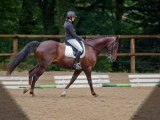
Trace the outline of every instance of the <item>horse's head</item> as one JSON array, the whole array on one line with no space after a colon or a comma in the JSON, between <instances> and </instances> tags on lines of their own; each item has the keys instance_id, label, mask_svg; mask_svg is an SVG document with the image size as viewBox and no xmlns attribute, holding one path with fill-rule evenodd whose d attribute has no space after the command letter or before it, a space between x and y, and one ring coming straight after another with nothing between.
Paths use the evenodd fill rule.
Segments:
<instances>
[{"instance_id":1,"label":"horse's head","mask_svg":"<svg viewBox=\"0 0 160 120\"><path fill-rule=\"evenodd\" d=\"M117 59L117 55L119 42L119 36L115 37L109 37L103 36L105 37L99 36L101 37L98 37L95 39L85 42L86 45L90 46L99 54L105 49L106 49L108 50L104 52L107 52L107 56L111 61L115 61Z\"/></svg>"},{"instance_id":2,"label":"horse's head","mask_svg":"<svg viewBox=\"0 0 160 120\"><path fill-rule=\"evenodd\" d=\"M115 37L111 37L111 39L108 43L107 41L106 47L108 51L107 52L107 56L111 61L115 61L117 59L117 55L119 42L119 36Z\"/></svg>"}]
</instances>

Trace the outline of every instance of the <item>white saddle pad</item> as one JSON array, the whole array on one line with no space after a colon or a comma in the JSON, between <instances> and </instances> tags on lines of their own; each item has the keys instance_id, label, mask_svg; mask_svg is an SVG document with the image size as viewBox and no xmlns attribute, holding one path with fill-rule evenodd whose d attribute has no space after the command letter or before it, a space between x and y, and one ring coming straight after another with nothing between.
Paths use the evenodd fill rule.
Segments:
<instances>
[{"instance_id":1,"label":"white saddle pad","mask_svg":"<svg viewBox=\"0 0 160 120\"><path fill-rule=\"evenodd\" d=\"M73 53L73 48L72 50L71 46L69 46L65 45L65 56L68 57L75 58L74 54ZM85 47L83 42L82 41L83 51L83 52L81 56L79 57L82 58L85 56Z\"/></svg>"}]
</instances>

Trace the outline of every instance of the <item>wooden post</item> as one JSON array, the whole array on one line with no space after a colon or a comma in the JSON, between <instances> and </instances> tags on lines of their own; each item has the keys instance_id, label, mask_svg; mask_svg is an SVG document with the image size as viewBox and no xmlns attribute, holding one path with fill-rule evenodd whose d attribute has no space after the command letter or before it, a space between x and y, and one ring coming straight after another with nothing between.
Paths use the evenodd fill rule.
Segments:
<instances>
[{"instance_id":1,"label":"wooden post","mask_svg":"<svg viewBox=\"0 0 160 120\"><path fill-rule=\"evenodd\" d=\"M131 73L135 73L135 39L132 38L130 42L130 49L131 57L131 61L130 66L131 64L130 68L131 66L130 70L131 68Z\"/></svg>"},{"instance_id":2,"label":"wooden post","mask_svg":"<svg viewBox=\"0 0 160 120\"><path fill-rule=\"evenodd\" d=\"M13 53L15 56L18 51L18 40L15 36L15 38L13 38Z\"/></svg>"}]
</instances>

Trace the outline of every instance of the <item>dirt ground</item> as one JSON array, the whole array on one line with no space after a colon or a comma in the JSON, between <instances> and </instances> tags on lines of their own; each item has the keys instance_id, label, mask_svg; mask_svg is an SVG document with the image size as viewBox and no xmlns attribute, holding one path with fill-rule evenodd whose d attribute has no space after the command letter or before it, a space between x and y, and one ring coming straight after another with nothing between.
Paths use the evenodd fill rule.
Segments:
<instances>
[{"instance_id":1,"label":"dirt ground","mask_svg":"<svg viewBox=\"0 0 160 120\"><path fill-rule=\"evenodd\" d=\"M148 87L144 88L133 88L125 87L121 88L115 87L109 88L95 88L95 92L99 95L96 99L90 93L90 88L84 88L76 89L72 88L67 91L67 97L60 97L61 92L62 90L57 88L39 89L35 89L36 97L31 97L28 93L24 95L22 94L22 90L5 90L0 84L0 120L160 120L160 88L153 88ZM59 75L72 74L72 72L45 72L37 83L38 84L54 84L53 75ZM128 83L127 74L125 73L106 73L110 75L111 83ZM26 76L28 72L14 72L12 76ZM0 72L0 76L4 76L6 72ZM107 74L105 73L92 73L95 74Z\"/></svg>"}]
</instances>

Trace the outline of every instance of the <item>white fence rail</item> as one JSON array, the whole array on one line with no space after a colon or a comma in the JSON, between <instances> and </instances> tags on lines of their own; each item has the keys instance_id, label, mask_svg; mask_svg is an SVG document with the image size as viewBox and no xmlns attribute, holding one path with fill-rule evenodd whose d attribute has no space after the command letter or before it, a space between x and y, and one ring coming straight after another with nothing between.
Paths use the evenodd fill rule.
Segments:
<instances>
[{"instance_id":1,"label":"white fence rail","mask_svg":"<svg viewBox=\"0 0 160 120\"><path fill-rule=\"evenodd\" d=\"M110 82L109 77L108 75L92 75L92 82L94 87L102 87L102 84L107 83L109 83ZM65 86L69 83L72 76L68 75L70 76L54 76L55 83L57 88L62 88L67 87ZM86 76L82 75L79 75L78 77L73 84L72 86L71 84L71 88L84 88L89 87L88 82Z\"/></svg>"},{"instance_id":2,"label":"white fence rail","mask_svg":"<svg viewBox=\"0 0 160 120\"><path fill-rule=\"evenodd\" d=\"M131 86L134 87L151 87L160 86L160 74L133 74L135 75L130 75L128 76L131 83Z\"/></svg>"},{"instance_id":3,"label":"white fence rail","mask_svg":"<svg viewBox=\"0 0 160 120\"><path fill-rule=\"evenodd\" d=\"M0 77L0 85L1 83L4 88L13 89L17 89L24 88L28 86L28 77L16 76L17 77L12 76L10 77Z\"/></svg>"}]
</instances>

